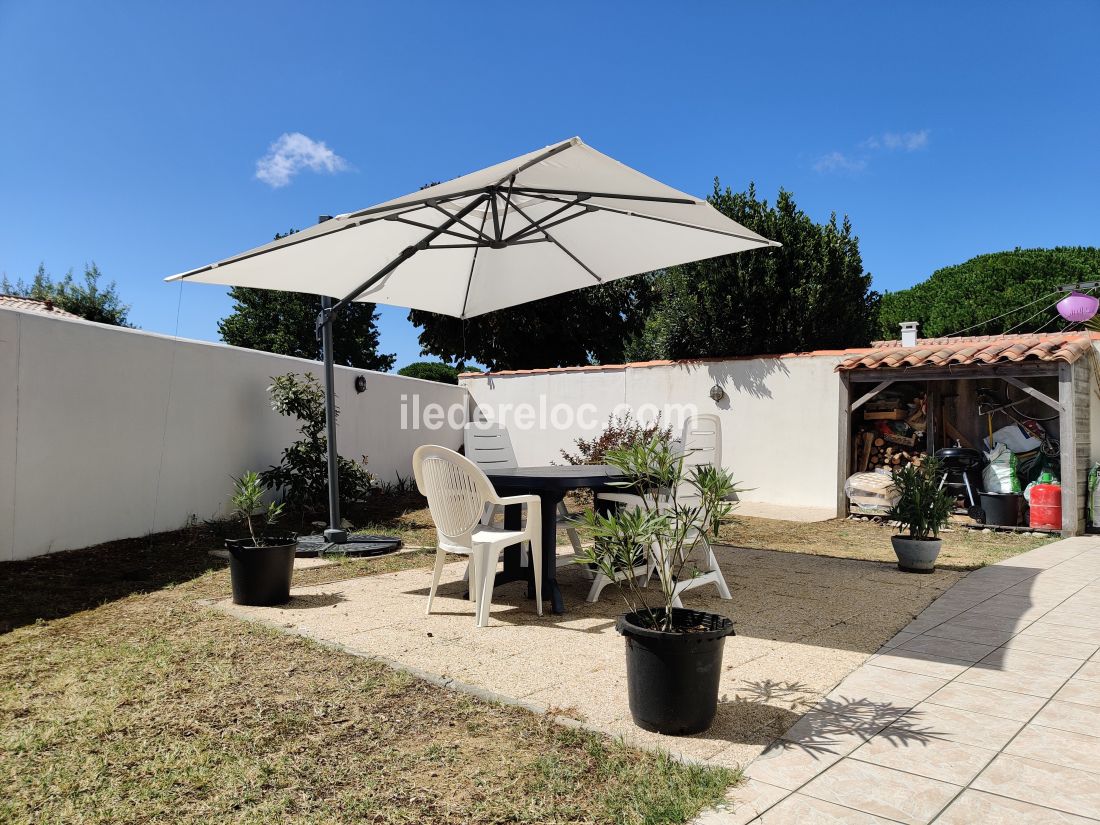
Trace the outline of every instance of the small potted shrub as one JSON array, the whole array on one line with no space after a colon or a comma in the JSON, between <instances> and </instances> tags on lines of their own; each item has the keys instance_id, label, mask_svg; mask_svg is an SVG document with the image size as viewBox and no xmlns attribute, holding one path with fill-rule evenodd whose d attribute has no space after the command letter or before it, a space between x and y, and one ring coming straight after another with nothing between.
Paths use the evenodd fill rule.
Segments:
<instances>
[{"instance_id":1,"label":"small potted shrub","mask_svg":"<svg viewBox=\"0 0 1100 825\"><path fill-rule=\"evenodd\" d=\"M908 465L893 472L893 486L898 500L888 514L888 518L899 523L899 530L905 530L907 534L890 537L897 557L899 569L907 572L932 573L942 545L938 535L941 528L946 525L953 508L953 498L939 487L940 469L938 460L929 459L920 466Z\"/></svg>"},{"instance_id":2,"label":"small potted shrub","mask_svg":"<svg viewBox=\"0 0 1100 825\"><path fill-rule=\"evenodd\" d=\"M288 602L297 543L297 537L291 533L279 533L272 530L283 512L283 504L271 502L265 509L262 500L266 488L258 473L249 471L234 480L235 486L231 501L234 513L247 522L250 538L226 540L226 547L229 552L233 602L240 605L266 606Z\"/></svg>"},{"instance_id":3,"label":"small potted shrub","mask_svg":"<svg viewBox=\"0 0 1100 825\"><path fill-rule=\"evenodd\" d=\"M684 457L657 434L646 441L606 452L605 462L619 470L625 478L613 484L638 498L636 503L606 514L587 512L585 518L596 542L582 552L576 561L594 567L615 582L629 610L617 619L616 628L625 639L629 704L635 724L644 729L672 735L687 735L708 729L716 713L725 637L735 634L731 619L720 615L676 607L678 583L693 575L690 552L696 543L713 538L722 517L733 507L727 499L737 489L726 471L706 465L684 471ZM657 574L658 588L646 587L632 577L616 577L617 572L640 566L642 558Z\"/></svg>"}]
</instances>

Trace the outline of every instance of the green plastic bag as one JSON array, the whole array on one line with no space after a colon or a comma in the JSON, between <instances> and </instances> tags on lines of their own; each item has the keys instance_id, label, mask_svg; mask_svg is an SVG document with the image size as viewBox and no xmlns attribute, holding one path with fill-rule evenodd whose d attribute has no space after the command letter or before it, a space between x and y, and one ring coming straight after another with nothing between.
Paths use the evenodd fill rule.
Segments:
<instances>
[{"instance_id":1,"label":"green plastic bag","mask_svg":"<svg viewBox=\"0 0 1100 825\"><path fill-rule=\"evenodd\" d=\"M1023 491L1017 473L1017 458L1004 444L998 444L985 455L989 462L982 472L983 488L984 492L995 493L1018 493Z\"/></svg>"},{"instance_id":2,"label":"green plastic bag","mask_svg":"<svg viewBox=\"0 0 1100 825\"><path fill-rule=\"evenodd\" d=\"M1088 513L1088 522L1090 526L1096 526L1098 522L1097 517L1097 490L1100 485L1100 463L1092 465L1088 472L1087 479Z\"/></svg>"}]
</instances>

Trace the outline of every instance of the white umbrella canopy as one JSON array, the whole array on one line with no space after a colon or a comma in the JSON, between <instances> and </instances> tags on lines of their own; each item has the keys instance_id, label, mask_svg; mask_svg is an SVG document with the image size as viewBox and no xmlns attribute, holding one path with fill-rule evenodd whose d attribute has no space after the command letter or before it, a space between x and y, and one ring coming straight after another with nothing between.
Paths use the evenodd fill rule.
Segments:
<instances>
[{"instance_id":1,"label":"white umbrella canopy","mask_svg":"<svg viewBox=\"0 0 1100 825\"><path fill-rule=\"evenodd\" d=\"M340 215L300 232L224 260L166 279L307 293L323 296L318 321L324 352L330 524L325 540L340 544L348 539L340 528L332 349L332 319L341 307L352 301L382 303L466 318L673 265L777 244L724 216L704 200L680 192L613 160L575 138L367 209Z\"/></svg>"},{"instance_id":2,"label":"white umbrella canopy","mask_svg":"<svg viewBox=\"0 0 1100 825\"><path fill-rule=\"evenodd\" d=\"M465 318L672 265L777 244L725 217L707 202L655 181L574 138L361 211L343 214L298 233L210 265L168 279L299 292L420 309Z\"/></svg>"}]
</instances>

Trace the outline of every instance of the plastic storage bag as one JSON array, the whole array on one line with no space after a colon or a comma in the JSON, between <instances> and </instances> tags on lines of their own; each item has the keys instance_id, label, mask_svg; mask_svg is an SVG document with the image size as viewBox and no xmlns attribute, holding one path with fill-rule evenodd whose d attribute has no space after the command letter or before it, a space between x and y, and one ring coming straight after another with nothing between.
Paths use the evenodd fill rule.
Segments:
<instances>
[{"instance_id":1,"label":"plastic storage bag","mask_svg":"<svg viewBox=\"0 0 1100 825\"><path fill-rule=\"evenodd\" d=\"M1015 454L1003 444L998 444L985 455L989 463L982 471L983 491L991 493L1018 493L1022 491L1017 474L1017 462Z\"/></svg>"},{"instance_id":2,"label":"plastic storage bag","mask_svg":"<svg viewBox=\"0 0 1100 825\"><path fill-rule=\"evenodd\" d=\"M991 436L984 439L987 447L999 444L1004 445L1014 454L1023 453L1033 450L1039 449L1042 443L1039 439L1032 436L1018 424L1012 423L993 432Z\"/></svg>"}]
</instances>

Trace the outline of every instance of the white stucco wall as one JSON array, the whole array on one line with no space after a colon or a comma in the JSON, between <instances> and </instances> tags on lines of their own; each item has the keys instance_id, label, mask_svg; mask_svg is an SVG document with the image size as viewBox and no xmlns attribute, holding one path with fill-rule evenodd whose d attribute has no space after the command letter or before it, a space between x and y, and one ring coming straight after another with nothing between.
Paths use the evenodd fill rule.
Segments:
<instances>
[{"instance_id":1,"label":"white stucco wall","mask_svg":"<svg viewBox=\"0 0 1100 825\"><path fill-rule=\"evenodd\" d=\"M559 451L572 448L576 438L593 436L602 430L608 415L622 404L637 411L645 406L694 405L700 413L713 412L720 416L723 429L723 463L748 490L740 496L743 501L836 509L839 450L840 380L834 370L840 356L817 355L632 366L580 371L563 370L525 374L464 377L460 383L469 390L472 406L495 410L524 403L550 408L559 403L576 407L589 403L589 426L575 425L566 429L517 427L506 421L520 464L563 463ZM727 397L716 404L707 394L716 383L723 387Z\"/></svg>"},{"instance_id":2,"label":"white stucco wall","mask_svg":"<svg viewBox=\"0 0 1100 825\"><path fill-rule=\"evenodd\" d=\"M320 370L317 363L259 352L11 310L0 310L0 560L17 559L180 527L193 515L209 519L223 514L231 476L272 465L295 436L296 422L272 412L266 390L271 375ZM411 453L418 444L432 442L456 448L463 442L460 428L401 429L401 396L419 396L419 404L465 405L465 391L458 387L366 371L338 368L339 450L349 458L369 457L369 469L384 480L411 474ZM352 382L360 373L367 378L367 391L357 394Z\"/></svg>"}]
</instances>

